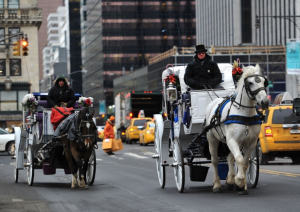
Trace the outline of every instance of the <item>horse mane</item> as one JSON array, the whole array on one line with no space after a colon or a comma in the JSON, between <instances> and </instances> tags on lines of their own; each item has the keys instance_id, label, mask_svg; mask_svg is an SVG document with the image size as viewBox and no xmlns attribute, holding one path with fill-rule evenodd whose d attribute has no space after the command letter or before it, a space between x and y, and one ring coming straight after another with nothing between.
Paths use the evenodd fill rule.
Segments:
<instances>
[{"instance_id":1,"label":"horse mane","mask_svg":"<svg viewBox=\"0 0 300 212\"><path fill-rule=\"evenodd\" d=\"M237 84L236 92L237 91L244 85L244 79L249 76L255 74L261 74L261 71L259 65L255 66L246 66L248 67L243 66L243 73ZM257 68L258 66L258 70Z\"/></svg>"}]
</instances>

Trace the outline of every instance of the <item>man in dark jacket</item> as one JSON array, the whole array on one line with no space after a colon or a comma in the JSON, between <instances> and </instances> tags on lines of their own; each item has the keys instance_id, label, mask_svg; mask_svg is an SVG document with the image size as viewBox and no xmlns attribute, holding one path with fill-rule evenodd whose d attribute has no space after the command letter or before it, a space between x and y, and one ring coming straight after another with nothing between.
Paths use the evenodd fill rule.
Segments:
<instances>
[{"instance_id":1,"label":"man in dark jacket","mask_svg":"<svg viewBox=\"0 0 300 212\"><path fill-rule=\"evenodd\" d=\"M194 60L188 64L186 70L184 78L186 84L190 86L193 89L204 89L204 86L214 88L222 81L222 75L217 64L211 60L210 56L206 54L207 50L204 45L198 45L197 44L195 53Z\"/></svg>"},{"instance_id":2,"label":"man in dark jacket","mask_svg":"<svg viewBox=\"0 0 300 212\"><path fill-rule=\"evenodd\" d=\"M71 87L70 89L68 85L68 80L62 75L61 75L57 77L58 78L54 81L54 85L50 90L47 97L47 101L50 107L61 107L59 106L71 107L75 104L76 98L75 100L75 95Z\"/></svg>"}]
</instances>

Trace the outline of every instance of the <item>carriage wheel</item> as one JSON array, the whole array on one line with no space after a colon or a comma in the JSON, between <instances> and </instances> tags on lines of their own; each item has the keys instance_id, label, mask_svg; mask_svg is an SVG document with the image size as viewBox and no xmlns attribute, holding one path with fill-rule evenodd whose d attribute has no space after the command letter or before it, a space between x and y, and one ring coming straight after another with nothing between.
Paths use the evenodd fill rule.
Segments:
<instances>
[{"instance_id":1,"label":"carriage wheel","mask_svg":"<svg viewBox=\"0 0 300 212\"><path fill-rule=\"evenodd\" d=\"M250 183L252 188L255 188L257 185L259 177L259 149L258 144L257 144L254 149L252 153L251 154L249 161L249 167L248 165L247 173L248 179Z\"/></svg>"},{"instance_id":2,"label":"carriage wheel","mask_svg":"<svg viewBox=\"0 0 300 212\"><path fill-rule=\"evenodd\" d=\"M96 172L96 157L95 150L94 148L88 162L88 166L86 174L86 178L88 185L92 185L94 183Z\"/></svg>"},{"instance_id":3,"label":"carriage wheel","mask_svg":"<svg viewBox=\"0 0 300 212\"><path fill-rule=\"evenodd\" d=\"M27 165L26 167L27 171L27 175L28 185L31 186L32 186L34 178L34 168L33 157L33 153L31 145L29 145L27 149Z\"/></svg>"},{"instance_id":4,"label":"carriage wheel","mask_svg":"<svg viewBox=\"0 0 300 212\"><path fill-rule=\"evenodd\" d=\"M161 124L157 122L159 121L156 122L155 133L155 143L154 141L155 149L155 153L159 156L155 159L156 161L156 168L158 176L159 183L161 188L164 188L165 186L166 179L165 172L165 166L161 166L161 157L162 157L160 145L160 139L158 129L161 129L156 125Z\"/></svg>"},{"instance_id":5,"label":"carriage wheel","mask_svg":"<svg viewBox=\"0 0 300 212\"><path fill-rule=\"evenodd\" d=\"M18 183L18 179L19 171L17 168L17 160L15 160L14 167L14 179L15 183Z\"/></svg>"},{"instance_id":6,"label":"carriage wheel","mask_svg":"<svg viewBox=\"0 0 300 212\"><path fill-rule=\"evenodd\" d=\"M177 188L180 193L182 193L184 189L185 179L185 174L184 161L181 144L178 138L176 138L174 139L173 159L173 163L175 180Z\"/></svg>"}]
</instances>

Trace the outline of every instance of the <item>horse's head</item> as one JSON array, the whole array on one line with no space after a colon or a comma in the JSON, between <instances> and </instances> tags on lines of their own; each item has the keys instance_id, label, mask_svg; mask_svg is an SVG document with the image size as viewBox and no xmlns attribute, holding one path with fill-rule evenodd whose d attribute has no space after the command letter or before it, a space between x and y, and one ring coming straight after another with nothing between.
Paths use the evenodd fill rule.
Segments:
<instances>
[{"instance_id":1,"label":"horse's head","mask_svg":"<svg viewBox=\"0 0 300 212\"><path fill-rule=\"evenodd\" d=\"M90 113L88 108L84 108L79 112L78 117L78 130L80 131L81 135L82 138L86 147L89 148L97 139L97 129L95 124L92 118L93 118L94 114L94 110Z\"/></svg>"},{"instance_id":2,"label":"horse's head","mask_svg":"<svg viewBox=\"0 0 300 212\"><path fill-rule=\"evenodd\" d=\"M239 82L238 87L242 84L244 84L248 97L253 100L256 100L257 103L263 110L268 109L269 105L269 100L267 94L266 88L269 84L267 78L262 75L261 72L260 67L257 63L256 66L252 66L242 67L243 71L243 73L242 77Z\"/></svg>"}]
</instances>

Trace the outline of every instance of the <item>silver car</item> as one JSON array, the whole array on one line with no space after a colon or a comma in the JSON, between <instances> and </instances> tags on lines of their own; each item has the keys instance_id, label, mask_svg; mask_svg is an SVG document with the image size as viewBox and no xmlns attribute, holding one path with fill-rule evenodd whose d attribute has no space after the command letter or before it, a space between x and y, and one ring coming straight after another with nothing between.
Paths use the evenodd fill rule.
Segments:
<instances>
[{"instance_id":1,"label":"silver car","mask_svg":"<svg viewBox=\"0 0 300 212\"><path fill-rule=\"evenodd\" d=\"M13 133L11 133L1 128L0 129L0 151L4 151L8 152L9 155L14 155L14 150L15 138L15 134Z\"/></svg>"}]
</instances>

